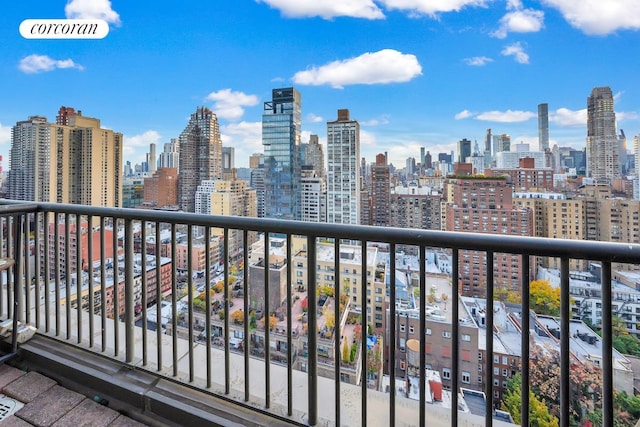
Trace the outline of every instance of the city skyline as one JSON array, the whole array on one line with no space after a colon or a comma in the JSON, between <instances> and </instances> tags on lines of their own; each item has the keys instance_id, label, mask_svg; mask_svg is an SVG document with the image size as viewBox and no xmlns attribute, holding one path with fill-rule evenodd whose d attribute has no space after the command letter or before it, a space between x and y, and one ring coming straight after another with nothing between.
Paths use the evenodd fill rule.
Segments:
<instances>
[{"instance_id":1,"label":"city skyline","mask_svg":"<svg viewBox=\"0 0 640 427\"><path fill-rule=\"evenodd\" d=\"M314 133L326 147L326 122L333 119L336 109L348 108L361 125L362 156L372 163L377 153L389 151L389 162L400 168L408 157L419 158L421 146L433 153L456 151L457 140L483 141L487 127L496 134L509 133L513 144L524 142L538 149L537 105L549 104L549 143L581 148L586 145L586 100L593 87L608 86L613 90L618 128L626 131L628 148L640 129L639 84L635 75L634 48L640 40L640 5L628 0L586 1L600 13L588 13L564 0L482 2L478 0L439 3L417 0L398 7L391 0L354 0L337 3L273 0L205 4L188 2L169 11L164 2L157 3L157 14L124 1L100 2L92 10L110 22L110 34L103 40L25 40L16 31L23 19L87 17L87 0L40 2L29 1L14 5L3 15L0 49L6 64L0 70L3 98L11 101L0 106L0 152L7 170L11 127L33 115L44 115L51 122L59 105L69 105L101 120L105 127L124 133L124 161L141 164L152 142L160 149L185 128L190 112L204 105L218 115L223 146L236 147L236 166L245 167L252 152L262 152L261 123L262 103L269 100L272 88L294 86L302 94L302 143Z\"/></svg>"}]
</instances>

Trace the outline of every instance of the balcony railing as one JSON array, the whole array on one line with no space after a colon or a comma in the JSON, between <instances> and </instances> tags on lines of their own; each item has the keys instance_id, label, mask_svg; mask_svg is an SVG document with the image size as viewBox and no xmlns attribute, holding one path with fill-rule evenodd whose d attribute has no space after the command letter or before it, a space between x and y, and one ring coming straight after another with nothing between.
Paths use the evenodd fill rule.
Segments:
<instances>
[{"instance_id":1,"label":"balcony railing","mask_svg":"<svg viewBox=\"0 0 640 427\"><path fill-rule=\"evenodd\" d=\"M300 425L387 425L440 423L452 425L479 421L459 410L461 381L461 342L471 339L461 329L468 323L461 311L459 264L461 250L483 251L490 266L498 253L519 254L524 274L520 277L522 313L528 313L531 260L538 256L561 258L560 375L560 426L570 425L570 366L572 362L570 327L569 262L573 259L595 260L602 265L602 306L611 307L612 263L640 264L640 245L563 240L404 229L305 223L301 222L41 203L6 202L0 208L2 257L15 259L0 293L0 316L33 324L42 335L113 358L131 367L219 396L239 406ZM428 299L432 278L426 270L426 248L441 248L451 253L450 298L447 305L451 318L450 378L451 402L447 411L428 404L426 367L432 363L426 351L418 351L417 400L408 399L393 386L398 380L395 357L409 350L398 345L400 316L396 313L396 286L389 286L387 324L378 337L388 337L387 371L391 387L387 390L369 389L373 373L365 350L371 346L367 315L371 306L364 284L373 279L367 248L368 242L389 251L388 283L396 284L395 252L400 245L418 248L418 339L421 349L427 348L427 321L445 321L444 316L434 315ZM359 306L345 308L359 314L356 333L344 337L344 304L331 304L330 315L338 329L329 354L318 355L322 314L317 311L319 294L317 274L319 241L333 246L334 301L344 295L341 241L360 244L353 256L359 264L359 291L348 288L348 297ZM613 426L614 394L611 310L602 311L602 409L604 426ZM284 282L277 283L271 269L262 268L260 277L251 278L250 235L262 234L264 254L269 254L274 235L284 242ZM308 307L304 314L296 314L294 296L298 291L294 243L302 235ZM522 397L530 394L530 315L521 318L521 353ZM222 270L212 256L212 230L221 230L223 277L221 306L213 316L215 275ZM190 261L185 272L177 269L178 236L186 236L187 260L193 260L199 236L204 236L204 273ZM484 425L500 425L494 418L492 366L484 366L482 388L489 401L485 404ZM267 326L275 307L255 308L258 299L269 304L270 297L283 289L284 295L277 331ZM229 265L229 239L233 230L241 230L243 254L236 265ZM343 370L348 340L357 341L360 369ZM494 333L486 332L484 364L494 360ZM194 321L194 299L204 297L204 320ZM232 267L243 285L242 297L233 299ZM520 425L529 425L529 400L523 398ZM330 378L318 376L318 367L334 363ZM494 312L486 309L486 331L494 331ZM261 336L261 346L252 352L250 337ZM488 267L484 283L494 284L494 269ZM486 301L494 300L494 287L486 286ZM357 372L359 378L346 380L348 373ZM186 291L184 301L177 298L181 288ZM276 338L285 345L271 348ZM295 347L300 340L305 341L304 349ZM262 320L252 318L262 309ZM306 319L301 330L297 317ZM239 307L242 314L230 319Z\"/></svg>"}]
</instances>

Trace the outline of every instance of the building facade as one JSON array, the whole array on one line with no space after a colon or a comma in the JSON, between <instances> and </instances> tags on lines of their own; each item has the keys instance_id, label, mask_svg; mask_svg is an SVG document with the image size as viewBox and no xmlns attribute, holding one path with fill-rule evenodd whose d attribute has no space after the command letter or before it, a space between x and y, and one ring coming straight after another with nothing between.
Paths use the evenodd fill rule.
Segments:
<instances>
[{"instance_id":1,"label":"building facade","mask_svg":"<svg viewBox=\"0 0 640 427\"><path fill-rule=\"evenodd\" d=\"M300 191L299 187L300 167L301 105L301 95L294 87L272 89L272 100L264 103L264 109L262 117L262 141L264 148L264 213L265 217L277 219L300 219Z\"/></svg>"},{"instance_id":2,"label":"building facade","mask_svg":"<svg viewBox=\"0 0 640 427\"><path fill-rule=\"evenodd\" d=\"M453 231L528 236L533 236L532 212L527 209L521 208L512 203L512 187L502 178L451 178L445 185L450 189L444 193L449 196L446 205L446 231ZM518 291L521 285L521 278L523 273L521 256L512 254L494 254L493 266L494 274L494 281L491 285L485 282L487 270L487 253L483 251L460 251L459 270L462 294L466 296L484 296L487 286Z\"/></svg>"},{"instance_id":3,"label":"building facade","mask_svg":"<svg viewBox=\"0 0 640 427\"><path fill-rule=\"evenodd\" d=\"M619 156L618 136L616 130L616 121L613 94L609 87L595 87L587 99L587 138L586 142L587 152L587 175L595 179L597 183L610 183L613 179L621 177L621 164Z\"/></svg>"},{"instance_id":4,"label":"building facade","mask_svg":"<svg viewBox=\"0 0 640 427\"><path fill-rule=\"evenodd\" d=\"M198 107L191 116L188 124L179 137L179 178L178 183L179 205L182 210L189 212L195 212L195 194L198 186L203 180L222 179L222 148L217 117L211 110L205 107Z\"/></svg>"},{"instance_id":5,"label":"building facade","mask_svg":"<svg viewBox=\"0 0 640 427\"><path fill-rule=\"evenodd\" d=\"M358 224L360 219L360 192L361 188L360 181L360 132L359 123L355 120L350 120L349 109L340 109L338 113L338 117L336 121L327 122L327 156L328 160L327 183L327 222L341 224Z\"/></svg>"}]
</instances>

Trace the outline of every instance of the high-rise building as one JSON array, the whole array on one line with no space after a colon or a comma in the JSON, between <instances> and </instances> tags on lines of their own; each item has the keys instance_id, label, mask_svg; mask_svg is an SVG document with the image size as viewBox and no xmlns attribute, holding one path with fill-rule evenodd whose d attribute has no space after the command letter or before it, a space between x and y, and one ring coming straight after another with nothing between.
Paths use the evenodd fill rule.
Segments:
<instances>
[{"instance_id":1,"label":"high-rise building","mask_svg":"<svg viewBox=\"0 0 640 427\"><path fill-rule=\"evenodd\" d=\"M312 165L303 165L301 171L301 220L308 222L318 222L322 223L326 222L326 185L324 179L318 173Z\"/></svg>"},{"instance_id":2,"label":"high-rise building","mask_svg":"<svg viewBox=\"0 0 640 427\"><path fill-rule=\"evenodd\" d=\"M377 154L376 161L371 167L371 220L370 225L381 226L389 226L390 222L390 171L385 154Z\"/></svg>"},{"instance_id":3,"label":"high-rise building","mask_svg":"<svg viewBox=\"0 0 640 427\"><path fill-rule=\"evenodd\" d=\"M324 177L325 175L325 170L324 153L322 145L319 142L318 135L311 134L307 145L306 156L305 154L304 164L313 166L317 176Z\"/></svg>"},{"instance_id":4,"label":"high-rise building","mask_svg":"<svg viewBox=\"0 0 640 427\"><path fill-rule=\"evenodd\" d=\"M147 207L159 208L174 207L178 205L178 173L176 168L159 168L153 176L144 180L144 206Z\"/></svg>"},{"instance_id":5,"label":"high-rise building","mask_svg":"<svg viewBox=\"0 0 640 427\"><path fill-rule=\"evenodd\" d=\"M156 144L151 142L150 146L150 150L146 157L147 169L147 171L151 173L152 174L157 170L156 151Z\"/></svg>"},{"instance_id":6,"label":"high-rise building","mask_svg":"<svg viewBox=\"0 0 640 427\"><path fill-rule=\"evenodd\" d=\"M425 155L425 159L424 161L426 170L427 169L431 169L432 167L432 157L429 151L427 151Z\"/></svg>"},{"instance_id":7,"label":"high-rise building","mask_svg":"<svg viewBox=\"0 0 640 427\"><path fill-rule=\"evenodd\" d=\"M235 147L222 147L222 168L224 173L230 173L232 169L235 169Z\"/></svg>"},{"instance_id":8,"label":"high-rise building","mask_svg":"<svg viewBox=\"0 0 640 427\"><path fill-rule=\"evenodd\" d=\"M475 233L488 233L510 235L533 236L532 214L530 210L515 206L512 201L512 188L504 178L464 178L450 179L445 183L447 199L445 208L446 230ZM459 260L459 271L462 294L466 296L484 297L486 289L487 265L493 265L494 273L494 280L492 285L496 288L518 291L521 285L521 278L524 273L521 256L512 254L494 254L494 261L488 264L486 251L460 251Z\"/></svg>"},{"instance_id":9,"label":"high-rise building","mask_svg":"<svg viewBox=\"0 0 640 427\"><path fill-rule=\"evenodd\" d=\"M272 100L264 103L262 119L262 141L264 148L264 199L265 217L277 219L300 219L300 191L299 187L300 167L300 157L299 153L301 130L301 95L294 87L272 89Z\"/></svg>"},{"instance_id":10,"label":"high-rise building","mask_svg":"<svg viewBox=\"0 0 640 427\"><path fill-rule=\"evenodd\" d=\"M10 169L8 176L8 198L14 200L25 200L45 202L56 202L56 195L51 193L51 184L56 181L55 169L51 168L50 159L53 154L51 136L53 126L47 122L47 118L40 116L30 116L28 120L17 122L11 131Z\"/></svg>"},{"instance_id":11,"label":"high-rise building","mask_svg":"<svg viewBox=\"0 0 640 427\"><path fill-rule=\"evenodd\" d=\"M121 134L108 129L101 128L99 119L82 116L81 110L76 112L72 107L61 107L56 118L56 124L47 123L46 117L34 116L23 122L18 122L12 130L11 161L11 170L9 176L9 197L14 199L115 207L122 207L122 173L123 169L122 156L123 139Z\"/></svg>"},{"instance_id":12,"label":"high-rise building","mask_svg":"<svg viewBox=\"0 0 640 427\"><path fill-rule=\"evenodd\" d=\"M511 139L509 135L507 134L500 134L497 138L497 148L498 146L497 152L510 152L511 150Z\"/></svg>"},{"instance_id":13,"label":"high-rise building","mask_svg":"<svg viewBox=\"0 0 640 427\"><path fill-rule=\"evenodd\" d=\"M201 182L205 180L222 179L222 148L217 117L211 110L205 107L198 107L191 117L188 124L179 137L179 179L178 183L179 199L179 205L182 210L189 212L195 212L195 193Z\"/></svg>"},{"instance_id":14,"label":"high-rise building","mask_svg":"<svg viewBox=\"0 0 640 427\"><path fill-rule=\"evenodd\" d=\"M640 133L634 137L633 149L635 170L636 172L634 179L634 199L640 199Z\"/></svg>"},{"instance_id":15,"label":"high-rise building","mask_svg":"<svg viewBox=\"0 0 640 427\"><path fill-rule=\"evenodd\" d=\"M595 87L587 99L587 138L586 142L587 152L587 174L599 183L610 183L613 179L621 177L621 166L619 156L619 143L616 128L613 93L609 87Z\"/></svg>"},{"instance_id":16,"label":"high-rise building","mask_svg":"<svg viewBox=\"0 0 640 427\"><path fill-rule=\"evenodd\" d=\"M249 158L249 167L250 169L254 169L259 167L264 164L264 154L262 153L253 153Z\"/></svg>"},{"instance_id":17,"label":"high-rise building","mask_svg":"<svg viewBox=\"0 0 640 427\"><path fill-rule=\"evenodd\" d=\"M539 149L543 152L549 148L549 127L548 104L546 103L542 103L538 105L538 131Z\"/></svg>"},{"instance_id":18,"label":"high-rise building","mask_svg":"<svg viewBox=\"0 0 640 427\"><path fill-rule=\"evenodd\" d=\"M358 224L360 219L360 192L361 188L360 181L360 129L358 121L350 120L349 109L339 109L337 121L327 122L327 147L328 161L327 184L327 222L343 224Z\"/></svg>"},{"instance_id":19,"label":"high-rise building","mask_svg":"<svg viewBox=\"0 0 640 427\"><path fill-rule=\"evenodd\" d=\"M457 142L458 150L458 162L461 163L466 163L466 159L471 156L472 152L472 150L471 141L465 138Z\"/></svg>"},{"instance_id":20,"label":"high-rise building","mask_svg":"<svg viewBox=\"0 0 640 427\"><path fill-rule=\"evenodd\" d=\"M172 138L170 143L164 143L164 151L160 153L159 160L159 168L175 168L179 174L179 166L180 152L179 148L180 146L178 138Z\"/></svg>"},{"instance_id":21,"label":"high-rise building","mask_svg":"<svg viewBox=\"0 0 640 427\"><path fill-rule=\"evenodd\" d=\"M232 173L229 179L211 180L203 180L197 189L194 199L195 213L228 216L257 217L256 194L255 190L250 189L247 182L239 179ZM243 234L241 230L228 230L229 256L233 259L237 259L243 255ZM210 231L214 235L223 236L224 230L220 228L214 228ZM248 237L250 245L254 243L257 236L255 232L250 232Z\"/></svg>"}]
</instances>

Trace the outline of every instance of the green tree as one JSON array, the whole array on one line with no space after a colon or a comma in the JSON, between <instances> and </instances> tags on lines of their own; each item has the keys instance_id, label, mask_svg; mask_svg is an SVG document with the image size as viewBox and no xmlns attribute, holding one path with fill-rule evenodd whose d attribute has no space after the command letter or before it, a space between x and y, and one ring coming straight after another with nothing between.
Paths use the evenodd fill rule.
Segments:
<instances>
[{"instance_id":1,"label":"green tree","mask_svg":"<svg viewBox=\"0 0 640 427\"><path fill-rule=\"evenodd\" d=\"M347 340L345 340L343 345L342 352L342 361L345 363L349 363L350 361L350 351L349 346L347 342Z\"/></svg>"},{"instance_id":2,"label":"green tree","mask_svg":"<svg viewBox=\"0 0 640 427\"><path fill-rule=\"evenodd\" d=\"M559 424L558 418L551 414L544 401L540 399L530 390L529 393L529 409L530 425L536 427L557 427ZM522 396L521 393L521 376L518 374L512 377L507 384L507 390L503 398L502 408L510 413L516 423L519 423L521 415Z\"/></svg>"},{"instance_id":3,"label":"green tree","mask_svg":"<svg viewBox=\"0 0 640 427\"><path fill-rule=\"evenodd\" d=\"M534 311L539 314L554 316L560 316L560 288L551 286L548 280L535 280L530 283L530 308Z\"/></svg>"}]
</instances>

